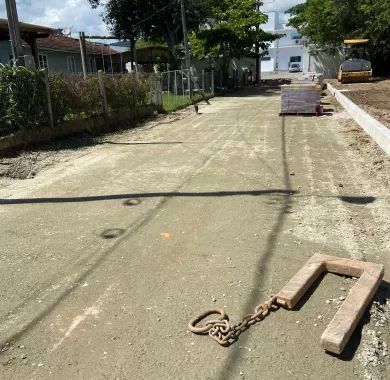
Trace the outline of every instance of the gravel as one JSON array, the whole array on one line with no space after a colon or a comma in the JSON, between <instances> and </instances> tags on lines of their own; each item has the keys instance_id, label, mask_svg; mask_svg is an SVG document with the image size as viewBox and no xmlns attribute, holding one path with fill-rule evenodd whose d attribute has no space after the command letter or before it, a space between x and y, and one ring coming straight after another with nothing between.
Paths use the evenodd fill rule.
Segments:
<instances>
[{"instance_id":1,"label":"gravel","mask_svg":"<svg viewBox=\"0 0 390 380\"><path fill-rule=\"evenodd\" d=\"M357 354L357 358L363 368L363 380L382 380L386 379L385 369L390 364L388 348L390 316L390 290L381 288L379 291L369 311L370 321L368 324L363 327L362 336L362 340L360 348Z\"/></svg>"}]
</instances>

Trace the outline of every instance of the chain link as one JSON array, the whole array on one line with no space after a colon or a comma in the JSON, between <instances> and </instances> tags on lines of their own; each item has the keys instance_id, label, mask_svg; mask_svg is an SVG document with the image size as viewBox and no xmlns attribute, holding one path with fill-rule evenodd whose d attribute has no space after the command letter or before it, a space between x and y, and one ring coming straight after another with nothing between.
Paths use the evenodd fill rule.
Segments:
<instances>
[{"instance_id":1,"label":"chain link","mask_svg":"<svg viewBox=\"0 0 390 380\"><path fill-rule=\"evenodd\" d=\"M214 308L212 309L208 309L198 316L192 319L189 323L189 330L196 334L207 334L218 343L223 346L227 347L236 342L241 334L255 324L261 321L268 316L273 309L275 310L279 307L277 303L277 296L272 296L269 300L264 303L259 305L255 308L255 312L244 317L240 323L236 324L231 324L228 317L225 313L223 309ZM220 314L219 319L209 320L202 325L197 327L200 321L213 314Z\"/></svg>"}]
</instances>

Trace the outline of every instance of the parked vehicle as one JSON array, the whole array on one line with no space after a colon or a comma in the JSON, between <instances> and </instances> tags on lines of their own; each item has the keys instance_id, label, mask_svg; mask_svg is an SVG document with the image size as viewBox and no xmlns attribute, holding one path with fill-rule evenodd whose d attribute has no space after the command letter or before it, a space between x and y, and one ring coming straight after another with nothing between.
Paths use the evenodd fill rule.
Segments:
<instances>
[{"instance_id":1,"label":"parked vehicle","mask_svg":"<svg viewBox=\"0 0 390 380\"><path fill-rule=\"evenodd\" d=\"M302 71L301 66L299 63L290 63L289 66L289 71L290 73L295 72L300 72Z\"/></svg>"}]
</instances>

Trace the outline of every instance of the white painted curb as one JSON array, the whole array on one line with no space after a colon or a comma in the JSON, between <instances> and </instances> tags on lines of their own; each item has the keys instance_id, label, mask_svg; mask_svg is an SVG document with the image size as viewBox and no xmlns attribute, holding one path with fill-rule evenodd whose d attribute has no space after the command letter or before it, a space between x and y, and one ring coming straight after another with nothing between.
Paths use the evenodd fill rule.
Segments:
<instances>
[{"instance_id":1,"label":"white painted curb","mask_svg":"<svg viewBox=\"0 0 390 380\"><path fill-rule=\"evenodd\" d=\"M339 90L335 89L332 85L328 83L327 87L330 93L335 96L338 101L346 110L357 123L364 129L366 133L370 135L383 150L390 156L390 129L386 128L383 124L371 116L344 95Z\"/></svg>"}]
</instances>

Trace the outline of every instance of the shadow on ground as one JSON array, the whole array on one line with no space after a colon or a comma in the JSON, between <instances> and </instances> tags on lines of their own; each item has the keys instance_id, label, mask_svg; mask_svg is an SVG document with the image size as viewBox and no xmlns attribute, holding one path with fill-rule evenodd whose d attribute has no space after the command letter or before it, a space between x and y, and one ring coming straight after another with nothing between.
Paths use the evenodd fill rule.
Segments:
<instances>
[{"instance_id":1,"label":"shadow on ground","mask_svg":"<svg viewBox=\"0 0 390 380\"><path fill-rule=\"evenodd\" d=\"M264 278L268 269L267 265L274 254L276 246L280 233L282 232L286 217L293 205L292 192L292 188L287 154L286 131L286 118L283 116L281 128L281 158L283 166L284 190L286 193L282 200L282 206L275 223L271 231L268 236L264 252L259 252L259 259L254 269L256 273L255 282L252 286L253 292L251 292L245 303L244 313L253 312L254 307L260 303L261 292L264 282ZM228 356L225 360L220 373L217 377L221 380L232 379L235 368L239 365L241 358L239 346L245 346L250 334L246 333L241 336L239 340L241 342L230 347L230 351Z\"/></svg>"}]
</instances>

